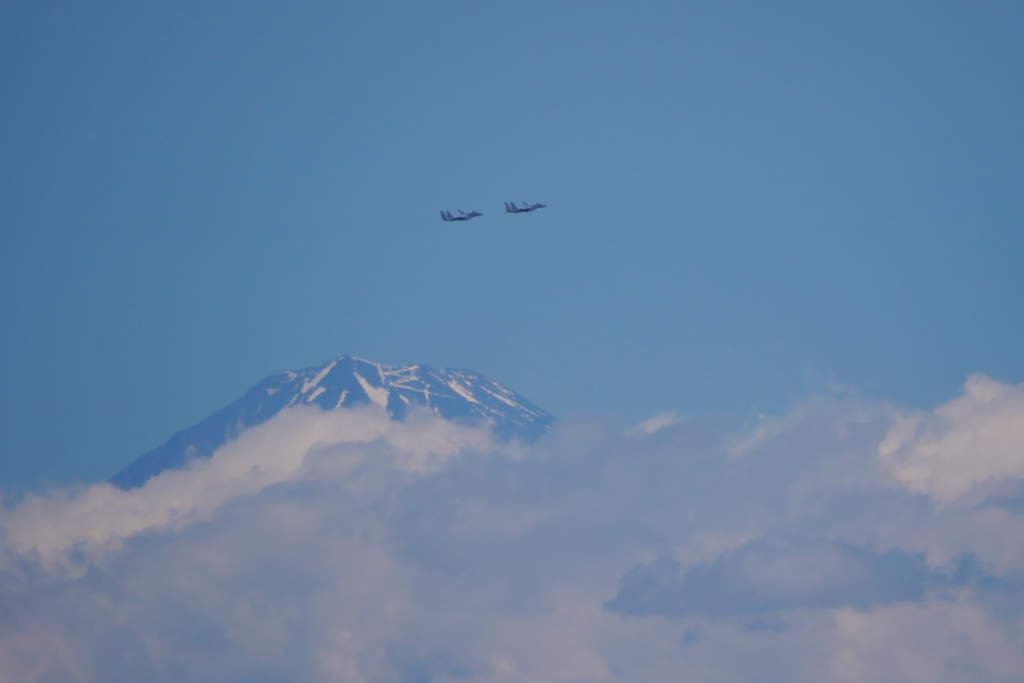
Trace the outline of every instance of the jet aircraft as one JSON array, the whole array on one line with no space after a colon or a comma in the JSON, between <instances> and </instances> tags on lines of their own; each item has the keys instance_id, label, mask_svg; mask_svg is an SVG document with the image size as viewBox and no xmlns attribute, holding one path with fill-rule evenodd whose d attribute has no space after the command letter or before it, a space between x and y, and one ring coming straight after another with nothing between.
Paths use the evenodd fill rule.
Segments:
<instances>
[{"instance_id":1,"label":"jet aircraft","mask_svg":"<svg viewBox=\"0 0 1024 683\"><path fill-rule=\"evenodd\" d=\"M545 208L548 206L540 202L530 204L523 202L523 207L517 207L515 203L511 202L512 203L505 203L505 210L509 213L522 213L531 212L541 208Z\"/></svg>"},{"instance_id":2,"label":"jet aircraft","mask_svg":"<svg viewBox=\"0 0 1024 683\"><path fill-rule=\"evenodd\" d=\"M452 215L450 211L441 211L441 217L443 221L467 221L473 218L484 215L483 214L474 210L467 214L459 209L459 215L457 216Z\"/></svg>"}]
</instances>

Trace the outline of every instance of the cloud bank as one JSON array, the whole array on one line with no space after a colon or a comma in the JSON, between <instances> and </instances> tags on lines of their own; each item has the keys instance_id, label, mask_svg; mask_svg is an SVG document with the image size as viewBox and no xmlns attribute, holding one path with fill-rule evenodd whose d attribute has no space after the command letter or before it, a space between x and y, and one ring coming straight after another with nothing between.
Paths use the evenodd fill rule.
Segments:
<instances>
[{"instance_id":1,"label":"cloud bank","mask_svg":"<svg viewBox=\"0 0 1024 683\"><path fill-rule=\"evenodd\" d=\"M289 409L185 470L165 473L128 492L104 484L49 492L0 513L0 681L340 681L351 682L552 681L1017 681L1024 672L1024 389L979 375L968 378L962 395L930 411L905 412L854 398L810 399L783 417L744 429L712 421L659 416L630 430L582 416L565 419L536 444L498 444L489 433L422 414L398 424L374 407L326 412L308 408Z\"/></svg>"}]
</instances>

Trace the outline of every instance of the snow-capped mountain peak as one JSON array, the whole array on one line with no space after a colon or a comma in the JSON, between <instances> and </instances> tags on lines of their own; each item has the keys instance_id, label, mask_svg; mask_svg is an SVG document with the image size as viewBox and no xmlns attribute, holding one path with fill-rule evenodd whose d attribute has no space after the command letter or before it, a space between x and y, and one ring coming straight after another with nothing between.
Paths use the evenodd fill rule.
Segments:
<instances>
[{"instance_id":1,"label":"snow-capped mountain peak","mask_svg":"<svg viewBox=\"0 0 1024 683\"><path fill-rule=\"evenodd\" d=\"M315 405L326 411L371 403L386 409L394 419L404 419L411 406L421 406L434 411L446 419L489 423L499 437L537 438L555 418L510 389L470 370L433 368L425 365L387 366L346 355L317 367L279 373L266 378L248 391L242 398L190 428L177 433L167 443L135 460L110 480L116 486L127 489L142 485L146 480L164 470L180 467L192 457L206 457L248 428L263 423L285 408L297 405Z\"/></svg>"}]
</instances>

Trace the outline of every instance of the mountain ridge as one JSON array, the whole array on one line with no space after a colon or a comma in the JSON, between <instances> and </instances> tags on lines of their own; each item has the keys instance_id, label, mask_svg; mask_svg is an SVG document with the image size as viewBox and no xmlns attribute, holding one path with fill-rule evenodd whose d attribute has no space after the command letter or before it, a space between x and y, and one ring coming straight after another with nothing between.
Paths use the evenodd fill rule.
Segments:
<instances>
[{"instance_id":1,"label":"mountain ridge","mask_svg":"<svg viewBox=\"0 0 1024 683\"><path fill-rule=\"evenodd\" d=\"M210 457L214 451L249 428L265 422L282 410L295 405L315 405L326 411L371 403L384 407L394 419L402 420L413 405L426 407L444 418L473 424L488 423L500 438L516 437L531 440L540 436L555 418L514 391L473 371L464 369L436 369L426 365L386 366L345 354L320 366L313 366L297 371L285 371L266 377L251 388L240 398L191 427L177 432L164 444L145 453L108 480L120 489L133 489L163 471L182 467L193 458Z\"/></svg>"}]
</instances>

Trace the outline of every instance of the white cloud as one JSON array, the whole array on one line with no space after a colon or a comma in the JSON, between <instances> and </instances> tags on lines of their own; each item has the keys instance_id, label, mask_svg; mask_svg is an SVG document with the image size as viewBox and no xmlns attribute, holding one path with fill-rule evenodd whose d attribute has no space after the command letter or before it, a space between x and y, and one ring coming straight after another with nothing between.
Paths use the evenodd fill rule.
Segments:
<instances>
[{"instance_id":1,"label":"white cloud","mask_svg":"<svg viewBox=\"0 0 1024 683\"><path fill-rule=\"evenodd\" d=\"M49 570L59 563L68 565L73 550L95 560L141 532L177 530L209 518L216 509L231 500L301 476L306 456L313 450L345 443L381 442L391 446L397 457L396 466L403 470L423 472L442 463L444 459L468 447L486 451L492 444L488 432L456 425L429 413L401 423L389 419L387 412L373 405L364 408L323 412L316 408L300 407L284 411L269 422L249 430L217 451L212 458L194 461L187 469L166 471L148 481L144 486L125 491L105 483L82 488L57 490L45 496L29 496L23 504L0 520L10 548L20 554L35 553ZM358 464L360 455L335 458L331 465L337 474Z\"/></svg>"},{"instance_id":2,"label":"white cloud","mask_svg":"<svg viewBox=\"0 0 1024 683\"><path fill-rule=\"evenodd\" d=\"M878 444L902 438L888 408L862 401L811 400L747 438L695 419L634 437L593 419L569 417L533 446L497 447L487 434L422 414L407 423L390 422L375 406L355 411L289 410L205 459L127 492L100 485L34 497L0 517L0 668L6 681L212 681L263 680L373 682L676 681L681 670L695 680L874 681L1000 681L1024 679L1024 532L1017 502L1024 488L975 489L971 504L943 505L892 477L891 465L908 454L938 415L964 415L954 410L925 416L883 463ZM972 412L977 419L1019 388L996 384L997 396Z\"/></svg>"},{"instance_id":3,"label":"white cloud","mask_svg":"<svg viewBox=\"0 0 1024 683\"><path fill-rule=\"evenodd\" d=\"M639 423L633 428L626 433L632 436L638 436L648 434L652 434L664 428L682 421L671 411L659 413Z\"/></svg>"},{"instance_id":4,"label":"white cloud","mask_svg":"<svg viewBox=\"0 0 1024 683\"><path fill-rule=\"evenodd\" d=\"M893 474L911 490L928 494L939 500L948 502L963 496L976 484L992 479L1024 476L1024 385L1011 385L994 380L982 374L974 374L964 384L964 394L936 408L932 413L918 412L900 415L879 448L880 457Z\"/></svg>"}]
</instances>

